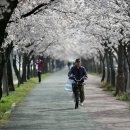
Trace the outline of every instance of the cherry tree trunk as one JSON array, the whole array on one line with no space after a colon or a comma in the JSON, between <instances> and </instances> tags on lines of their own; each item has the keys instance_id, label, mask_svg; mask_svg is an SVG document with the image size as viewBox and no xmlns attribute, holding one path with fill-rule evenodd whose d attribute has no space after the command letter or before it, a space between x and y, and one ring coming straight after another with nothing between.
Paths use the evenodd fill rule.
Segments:
<instances>
[{"instance_id":1,"label":"cherry tree trunk","mask_svg":"<svg viewBox=\"0 0 130 130\"><path fill-rule=\"evenodd\" d=\"M114 86L115 86L115 70L113 60L112 52L110 50L109 55L110 61L111 73L111 78L110 76L111 80L111 85Z\"/></svg>"},{"instance_id":2,"label":"cherry tree trunk","mask_svg":"<svg viewBox=\"0 0 130 130\"><path fill-rule=\"evenodd\" d=\"M118 47L118 71L117 78L116 87L116 91L115 95L120 95L124 93L125 89L125 84L124 79L125 81L124 72L124 53L123 46L120 44Z\"/></svg>"},{"instance_id":3,"label":"cherry tree trunk","mask_svg":"<svg viewBox=\"0 0 130 130\"><path fill-rule=\"evenodd\" d=\"M52 67L54 72L56 69L56 64L54 63L56 63L54 59L53 58Z\"/></svg>"},{"instance_id":4,"label":"cherry tree trunk","mask_svg":"<svg viewBox=\"0 0 130 130\"><path fill-rule=\"evenodd\" d=\"M33 59L33 76L36 77L37 76L37 72L36 67L35 59Z\"/></svg>"},{"instance_id":5,"label":"cherry tree trunk","mask_svg":"<svg viewBox=\"0 0 130 130\"><path fill-rule=\"evenodd\" d=\"M3 19L0 19L0 48L2 44L5 36L5 30L9 21L12 14L14 10L17 6L18 2L18 0L1 0L0 3L2 9L3 7L3 12L1 12L0 13L2 13ZM1 9L0 11L2 11Z\"/></svg>"},{"instance_id":6,"label":"cherry tree trunk","mask_svg":"<svg viewBox=\"0 0 130 130\"><path fill-rule=\"evenodd\" d=\"M129 63L128 65L128 78L127 89L130 90L130 65ZM130 45L130 43L128 46L128 58L130 64Z\"/></svg>"},{"instance_id":7,"label":"cherry tree trunk","mask_svg":"<svg viewBox=\"0 0 130 130\"><path fill-rule=\"evenodd\" d=\"M16 58L16 54L13 59L13 66L15 74L18 80L18 87L20 85L22 81L21 80L20 73L18 69L16 63L17 65Z\"/></svg>"},{"instance_id":8,"label":"cherry tree trunk","mask_svg":"<svg viewBox=\"0 0 130 130\"><path fill-rule=\"evenodd\" d=\"M9 94L8 81L7 68L7 63L5 62L3 70L3 75L2 80L3 88L3 92L6 93L7 97Z\"/></svg>"},{"instance_id":9,"label":"cherry tree trunk","mask_svg":"<svg viewBox=\"0 0 130 130\"><path fill-rule=\"evenodd\" d=\"M4 59L4 58L2 53L0 53L0 101L2 97L2 82L3 72L4 62L5 64Z\"/></svg>"},{"instance_id":10,"label":"cherry tree trunk","mask_svg":"<svg viewBox=\"0 0 130 130\"><path fill-rule=\"evenodd\" d=\"M31 73L31 68L30 70L31 66L30 68L30 62L28 58L27 67L27 79L30 79Z\"/></svg>"},{"instance_id":11,"label":"cherry tree trunk","mask_svg":"<svg viewBox=\"0 0 130 130\"><path fill-rule=\"evenodd\" d=\"M110 83L110 64L108 51L104 52L106 53L105 56L106 54L106 59L107 71L107 83Z\"/></svg>"},{"instance_id":12,"label":"cherry tree trunk","mask_svg":"<svg viewBox=\"0 0 130 130\"><path fill-rule=\"evenodd\" d=\"M8 82L8 86L10 91L15 91L14 85L13 82L13 77L11 64L10 59L9 57L7 64L7 70Z\"/></svg>"},{"instance_id":13,"label":"cherry tree trunk","mask_svg":"<svg viewBox=\"0 0 130 130\"><path fill-rule=\"evenodd\" d=\"M23 58L22 69L22 81L25 82L26 82L27 78L27 58L26 54L23 54Z\"/></svg>"},{"instance_id":14,"label":"cherry tree trunk","mask_svg":"<svg viewBox=\"0 0 130 130\"><path fill-rule=\"evenodd\" d=\"M48 72L48 66L49 58L44 58L43 63L43 71L44 73Z\"/></svg>"},{"instance_id":15,"label":"cherry tree trunk","mask_svg":"<svg viewBox=\"0 0 130 130\"><path fill-rule=\"evenodd\" d=\"M130 71L130 43L128 46L128 57L129 65L128 63L129 73Z\"/></svg>"},{"instance_id":16,"label":"cherry tree trunk","mask_svg":"<svg viewBox=\"0 0 130 130\"><path fill-rule=\"evenodd\" d=\"M17 6L18 2L18 0L11 0L13 1L9 0L8 1L6 0L2 0L0 1L1 9L0 11L4 10L2 11L4 12L0 12L2 14L3 18L1 19L0 20L0 49L1 47L1 46L3 43L5 35L6 34L5 31L6 28L12 14L14 10ZM4 62L1 60L3 59L1 59L0 64L0 100L2 96L2 80L3 72ZM1 55L0 53L0 59L1 57Z\"/></svg>"},{"instance_id":17,"label":"cherry tree trunk","mask_svg":"<svg viewBox=\"0 0 130 130\"><path fill-rule=\"evenodd\" d=\"M101 82L104 82L106 74L105 73L105 58L106 57L102 58L102 77Z\"/></svg>"},{"instance_id":18,"label":"cherry tree trunk","mask_svg":"<svg viewBox=\"0 0 130 130\"><path fill-rule=\"evenodd\" d=\"M92 58L92 72L96 72L96 66L94 58Z\"/></svg>"},{"instance_id":19,"label":"cherry tree trunk","mask_svg":"<svg viewBox=\"0 0 130 130\"><path fill-rule=\"evenodd\" d=\"M33 77L33 65L31 63L30 68L30 77Z\"/></svg>"},{"instance_id":20,"label":"cherry tree trunk","mask_svg":"<svg viewBox=\"0 0 130 130\"><path fill-rule=\"evenodd\" d=\"M100 56L99 60L100 60L98 71L100 73L102 73L102 67L103 69L102 62L102 58Z\"/></svg>"}]
</instances>

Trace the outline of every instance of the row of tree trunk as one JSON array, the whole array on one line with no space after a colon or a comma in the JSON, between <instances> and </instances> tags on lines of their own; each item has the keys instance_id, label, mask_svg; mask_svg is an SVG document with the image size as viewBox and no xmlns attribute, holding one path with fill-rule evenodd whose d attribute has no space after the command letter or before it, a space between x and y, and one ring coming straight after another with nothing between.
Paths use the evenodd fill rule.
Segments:
<instances>
[{"instance_id":1,"label":"row of tree trunk","mask_svg":"<svg viewBox=\"0 0 130 130\"><path fill-rule=\"evenodd\" d=\"M83 66L84 64L88 70L89 71L91 72L102 73L102 77L101 82L107 82L107 83L112 85L116 90L115 95L120 95L124 93L128 90L129 92L130 88L130 45L126 46L121 43L121 40L120 43L118 46L118 48L114 48L115 51L113 51L113 49L108 48L104 50L104 53L103 53L99 51L99 56L95 58L87 59L88 60L82 59Z\"/></svg>"},{"instance_id":2,"label":"row of tree trunk","mask_svg":"<svg viewBox=\"0 0 130 130\"><path fill-rule=\"evenodd\" d=\"M18 53L14 55L15 54L11 53L13 49L13 44L10 44L6 50L6 52L0 54L0 99L2 98L2 94L5 93L7 94L5 95L9 95L9 91L15 91L15 89L13 81L13 73L12 68L13 68L18 81L18 86L19 86L28 80L32 77L36 77L37 76L36 61L37 57L33 57L32 55L28 54L25 53L21 54ZM60 69L64 66L64 62L58 61L60 60L55 60L49 57L45 58L44 57L40 57L43 61L43 73L52 72L55 70ZM12 57L14 58L11 58Z\"/></svg>"}]
</instances>

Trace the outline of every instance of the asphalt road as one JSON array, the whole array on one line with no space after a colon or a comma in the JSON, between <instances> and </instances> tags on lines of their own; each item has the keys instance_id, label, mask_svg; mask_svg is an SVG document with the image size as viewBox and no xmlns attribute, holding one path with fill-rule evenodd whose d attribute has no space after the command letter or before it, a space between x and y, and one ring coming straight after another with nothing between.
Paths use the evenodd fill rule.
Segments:
<instances>
[{"instance_id":1,"label":"asphalt road","mask_svg":"<svg viewBox=\"0 0 130 130\"><path fill-rule=\"evenodd\" d=\"M86 99L83 106L78 109L74 110L74 102L72 97L72 93L66 92L64 88L65 84L67 80L67 68L55 73L51 76L45 79L33 89L21 104L15 108L10 118L10 121L4 126L2 130L129 130L130 126L130 116L129 103L125 102L118 101L113 97L109 94L103 91L99 88L100 78L96 76L91 75L90 74L86 84L85 91Z\"/></svg>"}]
</instances>

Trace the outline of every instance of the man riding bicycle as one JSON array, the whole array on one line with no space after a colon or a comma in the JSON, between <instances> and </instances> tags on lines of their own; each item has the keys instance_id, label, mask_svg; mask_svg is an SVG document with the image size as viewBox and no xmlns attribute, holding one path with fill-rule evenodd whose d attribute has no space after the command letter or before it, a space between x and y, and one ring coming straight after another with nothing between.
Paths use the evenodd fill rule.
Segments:
<instances>
[{"instance_id":1,"label":"man riding bicycle","mask_svg":"<svg viewBox=\"0 0 130 130\"><path fill-rule=\"evenodd\" d=\"M80 59L76 59L75 62L75 64L71 69L68 74L68 76L72 76L70 75L75 76L76 79L79 80L83 77L87 77L87 73L85 68L82 66L81 65ZM83 84L84 80L83 78L80 82L79 88L80 90L80 106L81 104L82 106L85 99L84 88ZM72 87L73 87L73 94L75 94L75 88L74 83Z\"/></svg>"}]
</instances>

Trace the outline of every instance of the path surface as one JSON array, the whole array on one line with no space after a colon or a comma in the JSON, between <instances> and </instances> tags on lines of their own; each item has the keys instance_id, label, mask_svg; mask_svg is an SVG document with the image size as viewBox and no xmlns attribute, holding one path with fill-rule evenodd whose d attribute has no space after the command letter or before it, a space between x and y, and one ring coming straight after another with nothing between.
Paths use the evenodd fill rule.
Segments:
<instances>
[{"instance_id":1,"label":"path surface","mask_svg":"<svg viewBox=\"0 0 130 130\"><path fill-rule=\"evenodd\" d=\"M67 93L64 89L64 87L67 77L66 78L67 72L67 70L62 70L43 80L42 83L37 85L30 93L25 99L25 102L19 105L12 114L12 115L9 122L3 129L4 130L128 130L129 127L130 129L130 112L128 109L128 104L123 102L117 101L112 97L108 95L99 88L97 87L101 79L95 76L89 76L89 78L87 82L87 86L85 88L86 96L86 100L84 106L76 110L74 108L74 103L72 98L71 93Z\"/></svg>"},{"instance_id":2,"label":"path surface","mask_svg":"<svg viewBox=\"0 0 130 130\"><path fill-rule=\"evenodd\" d=\"M95 76L89 75L89 79L87 82L86 89L85 87L86 97L85 106L86 111L92 119L96 121L96 123L100 125L100 127L104 130L130 130L130 102L126 102L120 101L115 99L115 97L112 97L110 93L102 91L102 89L98 87L100 82L100 78L99 78Z\"/></svg>"}]
</instances>

